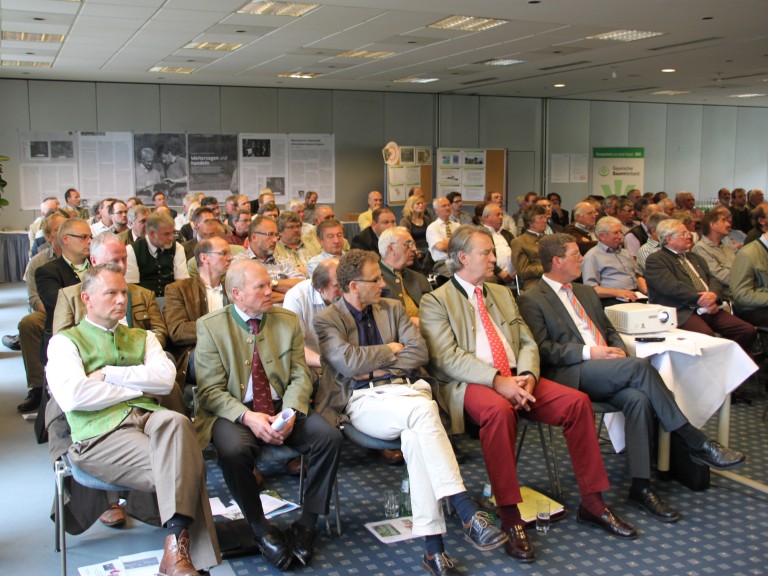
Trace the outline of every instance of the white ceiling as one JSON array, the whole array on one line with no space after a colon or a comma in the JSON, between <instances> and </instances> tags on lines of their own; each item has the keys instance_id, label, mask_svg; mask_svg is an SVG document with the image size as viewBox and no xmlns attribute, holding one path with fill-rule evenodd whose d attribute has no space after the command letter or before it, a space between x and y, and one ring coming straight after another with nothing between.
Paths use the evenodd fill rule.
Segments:
<instances>
[{"instance_id":1,"label":"white ceiling","mask_svg":"<svg viewBox=\"0 0 768 576\"><path fill-rule=\"evenodd\" d=\"M313 0L321 6L301 18L236 14L247 0L0 0L0 30L67 34L63 45L0 41L1 60L52 60L52 69L0 66L0 77L11 78L335 89L536 97L757 106L768 106L768 97L734 98L732 94L768 93L768 0L541 0L537 4L524 0L388 0ZM508 23L483 32L464 32L432 29L425 26L453 14L508 19ZM618 29L652 30L666 34L637 42L589 41L585 37ZM190 41L238 42L245 46L231 53L182 49ZM383 60L337 58L338 53L359 49L396 52ZM198 67L194 74L184 75L148 72L157 65ZM526 62L508 67L480 65L479 61L501 57L515 58ZM430 84L400 84L392 81L407 76L440 78ZM279 73L296 71L321 73L316 79L277 78ZM685 90L691 93L677 96L651 95L658 90ZM676 68L677 73L660 73L661 68Z\"/></svg>"}]
</instances>

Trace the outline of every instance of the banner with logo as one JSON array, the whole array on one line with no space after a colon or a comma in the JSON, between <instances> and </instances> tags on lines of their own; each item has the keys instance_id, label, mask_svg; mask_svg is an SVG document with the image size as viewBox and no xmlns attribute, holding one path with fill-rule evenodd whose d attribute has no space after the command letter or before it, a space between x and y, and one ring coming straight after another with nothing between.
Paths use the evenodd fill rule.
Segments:
<instances>
[{"instance_id":1,"label":"banner with logo","mask_svg":"<svg viewBox=\"0 0 768 576\"><path fill-rule=\"evenodd\" d=\"M636 188L643 191L644 177L644 148L625 148L593 148L592 165L592 194L604 196L615 195L625 195L628 191Z\"/></svg>"}]
</instances>

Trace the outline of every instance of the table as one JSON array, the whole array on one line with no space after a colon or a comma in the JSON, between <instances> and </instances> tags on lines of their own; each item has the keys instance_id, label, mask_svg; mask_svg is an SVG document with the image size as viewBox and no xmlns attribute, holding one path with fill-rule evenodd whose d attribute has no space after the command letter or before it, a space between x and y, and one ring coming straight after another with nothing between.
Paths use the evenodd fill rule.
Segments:
<instances>
[{"instance_id":1,"label":"table","mask_svg":"<svg viewBox=\"0 0 768 576\"><path fill-rule=\"evenodd\" d=\"M28 261L29 243L28 232L23 230L15 230L11 231L0 231L0 282L22 282Z\"/></svg>"},{"instance_id":2,"label":"table","mask_svg":"<svg viewBox=\"0 0 768 576\"><path fill-rule=\"evenodd\" d=\"M664 337L666 341L658 343L640 343L635 341L635 335L620 334L631 356L647 358L658 371L667 386L674 394L679 407L694 427L701 428L719 409L718 441L728 446L730 419L730 393L759 368L746 353L733 341L684 330L675 329L665 332L643 335ZM605 421L614 446L619 450L623 448L624 415L620 412L607 414ZM670 435L660 427L659 441L658 470L664 472L669 470ZM768 485L761 484L731 472L713 471L739 482L768 493Z\"/></svg>"}]
</instances>

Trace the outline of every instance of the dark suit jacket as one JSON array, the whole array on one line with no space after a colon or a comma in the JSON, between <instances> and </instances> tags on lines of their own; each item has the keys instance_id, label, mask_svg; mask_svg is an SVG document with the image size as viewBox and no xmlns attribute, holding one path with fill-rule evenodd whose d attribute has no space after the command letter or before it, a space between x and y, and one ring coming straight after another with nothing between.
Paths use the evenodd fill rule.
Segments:
<instances>
[{"instance_id":1,"label":"dark suit jacket","mask_svg":"<svg viewBox=\"0 0 768 576\"><path fill-rule=\"evenodd\" d=\"M424 275L416 271L407 268L402 271L403 283L406 291L418 307L423 295L431 291L431 285ZM382 297L396 299L405 305L404 299L402 295L403 288L396 276L389 268L380 262L380 267L382 275L386 285L382 291Z\"/></svg>"},{"instance_id":2,"label":"dark suit jacket","mask_svg":"<svg viewBox=\"0 0 768 576\"><path fill-rule=\"evenodd\" d=\"M575 225L575 223L567 225L564 229L564 233L571 235L575 238L581 254L583 256L592 248L597 245L597 241L592 239L588 233Z\"/></svg>"},{"instance_id":3,"label":"dark suit jacket","mask_svg":"<svg viewBox=\"0 0 768 576\"><path fill-rule=\"evenodd\" d=\"M177 383L183 386L186 378L190 356L197 343L196 320L209 313L205 286L198 276L197 277L176 281L166 286L165 291L165 304L163 308L163 315L168 331L170 344L167 348L176 360L177 372ZM225 292L224 297L224 305L228 304Z\"/></svg>"},{"instance_id":4,"label":"dark suit jacket","mask_svg":"<svg viewBox=\"0 0 768 576\"><path fill-rule=\"evenodd\" d=\"M35 278L39 296L45 308L46 316L45 332L41 344L41 355L43 364L47 364L47 346L52 334L54 314L59 290L65 287L80 283L80 279L65 260L60 256L38 268L35 273Z\"/></svg>"},{"instance_id":5,"label":"dark suit jacket","mask_svg":"<svg viewBox=\"0 0 768 576\"><path fill-rule=\"evenodd\" d=\"M579 388L582 353L584 342L578 329L559 298L549 285L543 280L521 295L517 302L524 320L530 328L539 348L542 376L573 388ZM609 346L614 346L626 351L622 339L605 314L599 298L592 287L573 283L573 292L587 314L591 318Z\"/></svg>"},{"instance_id":6,"label":"dark suit jacket","mask_svg":"<svg viewBox=\"0 0 768 576\"><path fill-rule=\"evenodd\" d=\"M193 257L196 246L198 242L196 238L192 238L192 239L185 241L182 245L184 249L185 253L185 258L187 261Z\"/></svg>"},{"instance_id":7,"label":"dark suit jacket","mask_svg":"<svg viewBox=\"0 0 768 576\"><path fill-rule=\"evenodd\" d=\"M379 253L378 246L378 238L371 227L367 227L353 238L351 242L351 247L354 249L360 249L374 252L378 254Z\"/></svg>"},{"instance_id":8,"label":"dark suit jacket","mask_svg":"<svg viewBox=\"0 0 768 576\"><path fill-rule=\"evenodd\" d=\"M650 302L677 308L678 326L684 324L696 309L699 296L690 278L678 262L676 255L665 247L649 256L646 262L646 273L645 277L647 282ZM722 298L722 285L715 277L710 275L707 265L701 257L694 253L688 252L686 257L707 285L710 291L716 293L718 298Z\"/></svg>"}]
</instances>

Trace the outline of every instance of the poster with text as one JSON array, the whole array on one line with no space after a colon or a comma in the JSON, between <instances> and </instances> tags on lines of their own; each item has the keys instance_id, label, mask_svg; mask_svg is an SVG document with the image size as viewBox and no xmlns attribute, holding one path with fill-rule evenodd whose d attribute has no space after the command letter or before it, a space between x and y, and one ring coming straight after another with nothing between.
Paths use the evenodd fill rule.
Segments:
<instances>
[{"instance_id":1,"label":"poster with text","mask_svg":"<svg viewBox=\"0 0 768 576\"><path fill-rule=\"evenodd\" d=\"M21 208L38 211L43 198L54 196L61 198L68 188L78 188L77 132L32 132L19 134L20 161L20 192Z\"/></svg>"},{"instance_id":2,"label":"poster with text","mask_svg":"<svg viewBox=\"0 0 768 576\"><path fill-rule=\"evenodd\" d=\"M256 199L263 188L268 187L272 188L276 183L282 183L284 195L284 184L288 168L287 134L260 134L240 133L238 137L238 150L240 154L239 176L238 181L232 183L232 194L244 194L250 199ZM278 191L273 189L277 202L282 204L285 200L284 196L278 197Z\"/></svg>"},{"instance_id":3,"label":"poster with text","mask_svg":"<svg viewBox=\"0 0 768 576\"><path fill-rule=\"evenodd\" d=\"M485 194L486 168L486 151L482 149L439 148L437 152L437 197L443 197L447 193L455 191L461 193L465 202L482 202Z\"/></svg>"},{"instance_id":4,"label":"poster with text","mask_svg":"<svg viewBox=\"0 0 768 576\"><path fill-rule=\"evenodd\" d=\"M134 195L135 185L135 172L132 168L133 164L133 135L129 132L79 132L79 189L82 207L92 206L105 198L116 198L125 199Z\"/></svg>"},{"instance_id":5,"label":"poster with text","mask_svg":"<svg viewBox=\"0 0 768 576\"><path fill-rule=\"evenodd\" d=\"M643 190L644 178L644 148L593 148L592 161L592 194L605 196L612 195L624 195L633 188Z\"/></svg>"},{"instance_id":6,"label":"poster with text","mask_svg":"<svg viewBox=\"0 0 768 576\"><path fill-rule=\"evenodd\" d=\"M238 148L237 138L236 134L189 134L188 138L189 154L189 189L194 192L201 192L208 196L215 196L222 204L231 193L232 185L236 179Z\"/></svg>"},{"instance_id":7,"label":"poster with text","mask_svg":"<svg viewBox=\"0 0 768 576\"><path fill-rule=\"evenodd\" d=\"M288 181L282 202L295 198L303 200L307 191L315 191L318 195L318 203L335 203L335 139L333 134L288 134L288 140L289 172Z\"/></svg>"}]
</instances>

